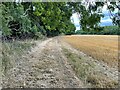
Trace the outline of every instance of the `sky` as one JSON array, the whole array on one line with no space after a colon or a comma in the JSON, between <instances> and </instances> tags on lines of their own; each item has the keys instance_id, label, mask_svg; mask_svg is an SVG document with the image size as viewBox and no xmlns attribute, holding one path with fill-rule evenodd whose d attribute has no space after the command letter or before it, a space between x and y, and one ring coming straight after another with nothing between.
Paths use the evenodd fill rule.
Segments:
<instances>
[{"instance_id":1,"label":"sky","mask_svg":"<svg viewBox=\"0 0 120 90\"><path fill-rule=\"evenodd\" d=\"M101 18L101 19L100 23L101 21L100 26L109 26L113 25L112 22L112 20L110 18L110 14L108 10L107 11L107 6L105 5L102 10L103 15L104 13L104 18ZM76 14L78 13L74 13L72 16L73 18L72 22L73 22L76 28L76 30L80 30L79 19L78 15ZM114 13L118 12L118 9L114 9L116 10L112 13Z\"/></svg>"},{"instance_id":2,"label":"sky","mask_svg":"<svg viewBox=\"0 0 120 90\"><path fill-rule=\"evenodd\" d=\"M71 19L72 23L75 25L76 29L76 30L80 30L79 17L77 13L73 13L75 14L72 14Z\"/></svg>"}]
</instances>

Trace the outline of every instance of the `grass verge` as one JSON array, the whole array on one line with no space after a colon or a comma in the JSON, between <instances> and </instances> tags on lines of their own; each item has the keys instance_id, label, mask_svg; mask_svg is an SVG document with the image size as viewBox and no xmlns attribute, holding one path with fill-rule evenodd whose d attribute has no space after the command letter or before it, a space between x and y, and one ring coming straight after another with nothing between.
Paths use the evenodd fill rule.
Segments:
<instances>
[{"instance_id":1,"label":"grass verge","mask_svg":"<svg viewBox=\"0 0 120 90\"><path fill-rule=\"evenodd\" d=\"M5 76L6 75L8 70L16 65L16 62L20 62L18 61L22 59L20 59L22 55L26 53L26 52L30 50L31 47L35 45L34 41L30 40L19 41L15 40L16 41L7 42L9 41L3 41L2 44L2 72Z\"/></svg>"},{"instance_id":2,"label":"grass verge","mask_svg":"<svg viewBox=\"0 0 120 90\"><path fill-rule=\"evenodd\" d=\"M89 88L114 88L118 87L118 82L109 78L102 73L95 70L96 68L95 69L95 64L93 62L86 60L88 59L82 58L78 55L69 51L68 49L64 48L63 47L63 51L65 55L68 59L70 61L68 61L71 65L71 66L75 72L78 78L83 81L84 85L88 87Z\"/></svg>"}]
</instances>

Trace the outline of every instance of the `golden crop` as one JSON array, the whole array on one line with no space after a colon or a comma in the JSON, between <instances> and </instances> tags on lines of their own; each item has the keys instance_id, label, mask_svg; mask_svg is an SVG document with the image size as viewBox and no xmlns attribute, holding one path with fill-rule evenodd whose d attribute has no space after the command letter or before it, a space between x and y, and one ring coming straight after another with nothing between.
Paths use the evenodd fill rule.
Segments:
<instances>
[{"instance_id":1,"label":"golden crop","mask_svg":"<svg viewBox=\"0 0 120 90\"><path fill-rule=\"evenodd\" d=\"M68 43L70 44L75 48L81 51L94 58L100 61L102 61L106 63L110 66L116 66L114 67L118 66L118 36L116 35L73 35L69 36L63 36L63 40L64 40Z\"/></svg>"}]
</instances>

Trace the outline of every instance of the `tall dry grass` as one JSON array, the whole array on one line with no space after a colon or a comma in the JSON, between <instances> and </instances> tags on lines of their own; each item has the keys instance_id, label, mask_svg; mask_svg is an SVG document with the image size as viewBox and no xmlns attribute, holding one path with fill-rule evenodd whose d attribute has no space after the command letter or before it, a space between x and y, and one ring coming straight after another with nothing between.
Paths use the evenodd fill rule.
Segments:
<instances>
[{"instance_id":1,"label":"tall dry grass","mask_svg":"<svg viewBox=\"0 0 120 90\"><path fill-rule=\"evenodd\" d=\"M3 75L6 75L7 73L7 71L16 66L17 62L21 62L19 61L23 58L21 56L26 53L26 52L30 50L31 47L35 45L34 41L30 40L19 41L15 40L16 41L2 41L1 48L2 48L1 51L2 52L1 57L1 67L2 71L1 71Z\"/></svg>"}]
</instances>

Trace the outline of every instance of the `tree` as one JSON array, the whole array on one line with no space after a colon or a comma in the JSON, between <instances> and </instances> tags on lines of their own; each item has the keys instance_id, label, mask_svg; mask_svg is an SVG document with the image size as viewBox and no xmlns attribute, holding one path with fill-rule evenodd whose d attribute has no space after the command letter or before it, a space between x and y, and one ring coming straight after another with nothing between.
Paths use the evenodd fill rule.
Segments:
<instances>
[{"instance_id":1,"label":"tree","mask_svg":"<svg viewBox=\"0 0 120 90\"><path fill-rule=\"evenodd\" d=\"M72 14L71 10L68 7L65 2L61 2L57 3L53 2L18 2L5 2L1 4L2 10L2 14L1 18L3 22L1 26L2 26L1 29L3 33L3 36L12 37L20 37L27 36L25 37L32 36L32 37L39 34L36 34L40 32L44 35L50 36L54 36L59 35L59 34L64 32L65 33L69 31L69 34L74 32L75 29L72 28L75 28L73 24L70 21L70 17ZM34 7L35 9L35 10L33 9Z\"/></svg>"},{"instance_id":2,"label":"tree","mask_svg":"<svg viewBox=\"0 0 120 90\"><path fill-rule=\"evenodd\" d=\"M38 34L35 34L39 32L39 28L35 26L38 26L33 22L31 17L30 16L29 14L28 16L28 10L31 11L31 7L29 8L25 7L25 4L13 2L5 2L0 4L1 6L2 14L1 12L1 17L0 17L2 21L2 26L1 24L2 28L1 26L2 36L4 37L13 38L13 37L17 38L15 37L22 38L33 37L37 35L38 37Z\"/></svg>"},{"instance_id":3,"label":"tree","mask_svg":"<svg viewBox=\"0 0 120 90\"><path fill-rule=\"evenodd\" d=\"M42 2L40 3L34 3L32 4L36 7L36 11L34 13L35 16L39 17L40 25L44 27L45 31L46 29L47 36L51 36L58 35L61 33L63 32L61 31L65 31L65 29L69 28L70 30L69 25L72 25L72 22L71 24L70 22L68 26L67 22L70 21L70 17L72 14L72 13L68 7L67 6L65 2L56 2L58 3L54 2ZM73 32L72 30L69 31Z\"/></svg>"},{"instance_id":4,"label":"tree","mask_svg":"<svg viewBox=\"0 0 120 90\"><path fill-rule=\"evenodd\" d=\"M106 0L103 2L97 2L90 0L92 1L88 1L84 0L81 2L69 2L67 3L70 9L71 8L74 12L78 12L80 15L80 23L82 30L86 31L90 32L89 31L93 30L97 31L101 31L103 29L98 29L100 28L99 24L102 16L103 18L104 16L101 12L104 5L107 5L107 7L110 13L110 17L113 21L114 24L120 27L120 12L116 13L115 15L111 13L116 9L114 8L118 8L119 11L120 9L120 1L119 4L116 0L116 2L109 2ZM109 3L111 4L108 4Z\"/></svg>"},{"instance_id":5,"label":"tree","mask_svg":"<svg viewBox=\"0 0 120 90\"><path fill-rule=\"evenodd\" d=\"M100 12L103 6L106 4L109 10L111 19L112 19L114 24L120 27L120 12L113 14L112 13L115 9L116 8L120 9L120 5L116 2L110 2L110 4L109 4L106 2L86 2L86 4L83 3L85 2L4 2L0 4L1 9L0 12L2 14L0 17L0 18L2 21L0 29L2 32L3 36L12 37L22 37L24 36L29 37L29 36L33 37L37 35L38 36L40 35L37 33L40 33L47 36L54 36L58 35L62 33L69 34L73 34L75 30L75 26L70 22L70 17L72 14L72 12L79 12L80 16L80 22L81 26L84 31L98 31L98 32L102 30L99 25L101 17L103 17L103 16ZM87 7L83 6L86 5Z\"/></svg>"},{"instance_id":6,"label":"tree","mask_svg":"<svg viewBox=\"0 0 120 90\"><path fill-rule=\"evenodd\" d=\"M85 7L83 3L79 2L68 2L69 8L71 8L74 12L78 12L80 15L80 24L82 29L86 31L90 31L94 29L99 27L100 20L103 15L96 12L95 13L96 9L95 11L93 7L91 9L90 7L88 8Z\"/></svg>"},{"instance_id":7,"label":"tree","mask_svg":"<svg viewBox=\"0 0 120 90\"><path fill-rule=\"evenodd\" d=\"M111 2L108 0L104 0L104 2L95 2L94 4L90 4L89 7L89 9L96 11L103 11L100 9L102 9L104 5L106 5L108 10L109 10L110 15L108 16L113 20L113 24L114 24L120 27L120 1L117 1ZM113 12L116 10L114 9L118 9L118 13L117 11L114 15ZM90 3L90 2L89 1L89 3Z\"/></svg>"}]
</instances>

